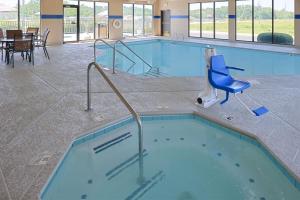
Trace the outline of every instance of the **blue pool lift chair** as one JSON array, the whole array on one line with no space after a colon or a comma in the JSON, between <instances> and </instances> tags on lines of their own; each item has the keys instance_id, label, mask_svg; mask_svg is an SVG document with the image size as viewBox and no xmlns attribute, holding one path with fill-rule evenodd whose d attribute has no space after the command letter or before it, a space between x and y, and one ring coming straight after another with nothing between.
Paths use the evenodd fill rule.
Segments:
<instances>
[{"instance_id":1,"label":"blue pool lift chair","mask_svg":"<svg viewBox=\"0 0 300 200\"><path fill-rule=\"evenodd\" d=\"M230 74L229 69L235 70L244 71L244 69L235 67L232 67L226 66L224 56L222 55L216 55L211 57L211 66L209 70L208 76L210 84L215 88L222 90L226 92L226 96L225 100L224 100L220 103L223 104L229 100L229 97L230 93L234 94L242 105L246 107L251 113L256 115L257 116L264 114L269 111L263 106L262 106L257 109L252 110L243 102L236 96L236 94L241 93L245 90L251 87L251 84L248 82L234 79Z\"/></svg>"}]
</instances>

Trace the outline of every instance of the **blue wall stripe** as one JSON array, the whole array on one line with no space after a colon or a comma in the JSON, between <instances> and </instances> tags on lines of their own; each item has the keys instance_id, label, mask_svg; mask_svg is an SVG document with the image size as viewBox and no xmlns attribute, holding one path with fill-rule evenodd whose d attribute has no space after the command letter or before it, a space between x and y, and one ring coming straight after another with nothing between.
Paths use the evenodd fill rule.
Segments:
<instances>
[{"instance_id":1,"label":"blue wall stripe","mask_svg":"<svg viewBox=\"0 0 300 200\"><path fill-rule=\"evenodd\" d=\"M170 19L187 19L190 17L187 15L175 15L170 17L172 18Z\"/></svg>"},{"instance_id":2,"label":"blue wall stripe","mask_svg":"<svg viewBox=\"0 0 300 200\"><path fill-rule=\"evenodd\" d=\"M296 14L295 17L295 19L300 19L300 14Z\"/></svg>"},{"instance_id":3,"label":"blue wall stripe","mask_svg":"<svg viewBox=\"0 0 300 200\"><path fill-rule=\"evenodd\" d=\"M123 19L123 16L115 15L111 15L107 18L112 19Z\"/></svg>"},{"instance_id":4,"label":"blue wall stripe","mask_svg":"<svg viewBox=\"0 0 300 200\"><path fill-rule=\"evenodd\" d=\"M160 19L162 17L160 16L153 16L154 19Z\"/></svg>"},{"instance_id":5,"label":"blue wall stripe","mask_svg":"<svg viewBox=\"0 0 300 200\"><path fill-rule=\"evenodd\" d=\"M228 15L229 19L235 19L236 17L236 15L229 15L229 17Z\"/></svg>"},{"instance_id":6,"label":"blue wall stripe","mask_svg":"<svg viewBox=\"0 0 300 200\"><path fill-rule=\"evenodd\" d=\"M64 15L41 15L41 19L63 19L64 17Z\"/></svg>"}]
</instances>

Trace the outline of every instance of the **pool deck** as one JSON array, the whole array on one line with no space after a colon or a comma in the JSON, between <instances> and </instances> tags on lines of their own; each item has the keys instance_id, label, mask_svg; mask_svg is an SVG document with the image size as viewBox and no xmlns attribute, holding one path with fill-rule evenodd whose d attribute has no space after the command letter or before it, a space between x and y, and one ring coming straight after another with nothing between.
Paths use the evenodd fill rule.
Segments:
<instances>
[{"instance_id":1,"label":"pool deck","mask_svg":"<svg viewBox=\"0 0 300 200\"><path fill-rule=\"evenodd\" d=\"M25 62L21 64L21 58L17 55L14 69L0 61L0 114L0 200L37 200L40 191L54 168L73 139L89 131L130 114L103 80L96 72L92 76L93 87L92 102L93 112L85 112L86 104L86 69L88 64L92 59L93 49L87 46L91 44L68 44L62 46L50 47L49 51L51 58L50 62L43 57L42 49L36 51L36 64L34 68ZM251 80L253 87L246 92L247 96L241 97L249 103L255 101L268 107L270 112L264 116L256 117L251 115L232 98L229 103L222 106L218 104L208 109L203 109L195 104L198 93L203 87L203 78L146 78L120 73L112 75L110 70L106 72L137 111L143 113L191 113L195 112L245 132L257 138L300 180L300 112L297 108L300 102L300 76L247 77L246 80ZM233 120L226 120L230 116ZM295 48L295 52L300 51Z\"/></svg>"}]
</instances>

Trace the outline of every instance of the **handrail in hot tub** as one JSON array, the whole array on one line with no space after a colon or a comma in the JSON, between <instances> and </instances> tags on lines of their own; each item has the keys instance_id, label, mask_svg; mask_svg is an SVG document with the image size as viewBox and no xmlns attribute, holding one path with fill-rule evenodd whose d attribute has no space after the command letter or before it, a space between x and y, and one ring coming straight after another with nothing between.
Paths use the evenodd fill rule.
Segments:
<instances>
[{"instance_id":1,"label":"handrail in hot tub","mask_svg":"<svg viewBox=\"0 0 300 200\"><path fill-rule=\"evenodd\" d=\"M133 108L121 93L109 78L105 73L101 67L95 62L93 62L88 65L87 74L87 111L91 111L91 86L90 73L90 69L94 66L102 76L122 102L130 112L133 116L138 126L138 138L139 164L139 172L138 183L141 184L144 182L144 177L143 156L143 135L142 122L140 116Z\"/></svg>"}]
</instances>

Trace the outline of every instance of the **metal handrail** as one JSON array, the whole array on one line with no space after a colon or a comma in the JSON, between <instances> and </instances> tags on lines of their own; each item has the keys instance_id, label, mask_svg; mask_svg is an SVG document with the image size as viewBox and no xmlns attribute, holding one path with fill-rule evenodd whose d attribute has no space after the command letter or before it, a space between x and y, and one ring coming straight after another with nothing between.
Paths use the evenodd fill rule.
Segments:
<instances>
[{"instance_id":1,"label":"metal handrail","mask_svg":"<svg viewBox=\"0 0 300 200\"><path fill-rule=\"evenodd\" d=\"M88 65L87 74L87 111L91 111L91 90L90 69L94 66L102 76L122 102L130 112L134 118L138 126L138 138L139 146L138 148L139 152L138 157L139 155L139 172L138 183L141 184L144 182L144 178L143 157L143 132L141 119L139 115L128 102L121 93L116 87L113 83L108 77L103 70L96 62L93 62Z\"/></svg>"},{"instance_id":2,"label":"metal handrail","mask_svg":"<svg viewBox=\"0 0 300 200\"><path fill-rule=\"evenodd\" d=\"M120 43L124 46L136 56L144 63L151 68L150 69L149 71L154 67L152 66L140 56L135 52L125 43L121 40L117 40L119 41L116 41L115 45L118 43ZM116 47L115 50L117 50Z\"/></svg>"},{"instance_id":3,"label":"metal handrail","mask_svg":"<svg viewBox=\"0 0 300 200\"><path fill-rule=\"evenodd\" d=\"M102 42L108 46L109 47L113 49L113 73L115 73L115 58L116 60L115 52L117 52L132 62L133 63L132 67L133 66L137 63L131 59L126 55L122 52L116 49L115 43L113 46L107 42L103 39L99 38L98 40L97 38L94 42L94 61L96 64L96 46L97 42L101 41Z\"/></svg>"}]
</instances>

